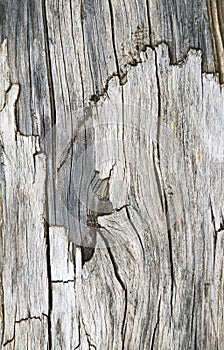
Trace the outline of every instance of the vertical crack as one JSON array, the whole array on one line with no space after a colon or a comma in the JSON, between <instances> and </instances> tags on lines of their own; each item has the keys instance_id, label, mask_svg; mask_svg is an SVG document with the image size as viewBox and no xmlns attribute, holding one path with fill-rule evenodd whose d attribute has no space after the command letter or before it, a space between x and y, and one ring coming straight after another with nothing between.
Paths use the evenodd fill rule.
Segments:
<instances>
[{"instance_id":1,"label":"vertical crack","mask_svg":"<svg viewBox=\"0 0 224 350\"><path fill-rule=\"evenodd\" d=\"M2 320L2 329L1 340L1 344L3 344L4 335L5 331L5 315L4 302L5 298L4 295L3 276L3 264L1 264L0 272L0 294L1 306L0 304L1 310L0 312ZM2 184L0 184L0 249L1 255L0 257L1 263L4 261L4 251L2 235L3 221L4 221L3 214L3 193ZM0 168L2 165L2 151L3 153L1 142L0 144Z\"/></svg>"},{"instance_id":2,"label":"vertical crack","mask_svg":"<svg viewBox=\"0 0 224 350\"><path fill-rule=\"evenodd\" d=\"M165 207L166 223L168 239L169 251L170 268L171 278L171 296L170 300L171 314L171 318L173 314L173 300L174 282L174 267L173 260L172 241L172 237L170 225L170 221L167 197L164 189L164 197Z\"/></svg>"},{"instance_id":3,"label":"vertical crack","mask_svg":"<svg viewBox=\"0 0 224 350\"><path fill-rule=\"evenodd\" d=\"M160 317L160 310L161 302L161 298L160 296L159 302L157 314L157 318L153 333L152 338L150 350L153 350L154 348L155 338L156 332L158 328Z\"/></svg>"},{"instance_id":4,"label":"vertical crack","mask_svg":"<svg viewBox=\"0 0 224 350\"><path fill-rule=\"evenodd\" d=\"M152 28L150 14L150 8L149 1L151 0L146 0L146 4L147 16L148 21L149 33L149 41L151 47L152 45Z\"/></svg>"},{"instance_id":5,"label":"vertical crack","mask_svg":"<svg viewBox=\"0 0 224 350\"><path fill-rule=\"evenodd\" d=\"M196 294L194 284L193 285L193 298L192 305L191 320L191 326L190 324L191 329L191 333L192 339L194 335L195 335L194 330L194 324L195 308L195 302ZM197 339L194 339L194 343L195 341ZM192 340L192 345L193 343L193 339Z\"/></svg>"},{"instance_id":6,"label":"vertical crack","mask_svg":"<svg viewBox=\"0 0 224 350\"><path fill-rule=\"evenodd\" d=\"M168 238L169 254L170 265L171 283L171 296L170 300L171 316L172 318L173 312L173 301L174 281L175 281L174 276L173 251L172 253L172 238L170 220L168 204L168 202L164 186L159 188L163 191L162 192L164 199L164 207L165 219L167 231ZM157 53L155 49L155 62L156 72L157 88L158 110L158 118L157 139L157 149L158 165L159 171L162 177L160 159L160 136L161 114L161 92L159 74L158 64Z\"/></svg>"},{"instance_id":7,"label":"vertical crack","mask_svg":"<svg viewBox=\"0 0 224 350\"><path fill-rule=\"evenodd\" d=\"M126 327L125 322L126 324L127 311L128 297L127 292L127 288L118 271L118 266L114 257L112 251L106 238L103 235L101 236L104 241L106 245L109 256L113 267L115 276L120 285L124 292L125 298L124 314L122 322L121 330L122 342L122 350L124 349L124 343L126 331ZM107 231L108 231L105 227L103 228Z\"/></svg>"},{"instance_id":8,"label":"vertical crack","mask_svg":"<svg viewBox=\"0 0 224 350\"><path fill-rule=\"evenodd\" d=\"M52 341L51 328L52 330L51 323L51 316L53 304L52 289L52 283L51 270L50 251L50 240L49 229L49 225L46 220L45 223L45 229L46 249L46 255L47 267L48 287L48 336L49 346L49 350L52 349Z\"/></svg>"},{"instance_id":9,"label":"vertical crack","mask_svg":"<svg viewBox=\"0 0 224 350\"><path fill-rule=\"evenodd\" d=\"M52 349L52 339L51 329L52 327L51 322L52 304L53 306L52 289L51 263L50 258L50 246L49 223L49 205L48 184L49 180L53 182L52 183L53 191L53 197L55 200L55 186L54 181L52 177L49 179L48 172L46 174L45 190L46 200L46 215L47 221L45 221L45 228L46 250L47 273L48 277L48 334L49 350ZM54 90L53 85L53 81L51 61L49 43L49 37L47 21L46 8L45 0L42 0L42 11L44 31L44 39L46 58L46 62L48 79L49 97L50 101L51 123L51 128L56 124L56 112ZM52 148L51 152L52 160L52 168L51 170L55 169L55 149L56 151L55 143L56 141L54 128L50 137L51 137Z\"/></svg>"},{"instance_id":10,"label":"vertical crack","mask_svg":"<svg viewBox=\"0 0 224 350\"><path fill-rule=\"evenodd\" d=\"M50 53L49 40L49 36L47 20L46 7L45 0L42 0L42 11L44 31L44 39L46 58L46 63L48 79L49 96L50 102L51 124L51 133L49 133L49 137L51 138L51 152L50 152L52 164L50 164L51 166L51 171L55 172L56 166L56 131L54 126L56 125L56 109L54 92L53 81L52 69ZM53 200L51 204L54 206L54 210L52 210L52 212L54 211L54 222L56 222L55 196L56 191L55 190L55 183L53 177L54 176L51 176L50 181L52 182ZM47 155L48 157L48 161L49 159L49 155Z\"/></svg>"},{"instance_id":11,"label":"vertical crack","mask_svg":"<svg viewBox=\"0 0 224 350\"><path fill-rule=\"evenodd\" d=\"M80 321L81 316L79 312L78 320L79 318L78 329L79 334L78 335L79 339L78 340L78 344L75 348L74 350L78 349L81 345L81 319Z\"/></svg>"},{"instance_id":12,"label":"vertical crack","mask_svg":"<svg viewBox=\"0 0 224 350\"><path fill-rule=\"evenodd\" d=\"M114 17L112 4L111 0L108 0L109 6L110 15L111 21L112 39L112 43L114 52L115 59L117 70L118 77L120 77L119 66L118 58L116 50L115 32L114 29Z\"/></svg>"},{"instance_id":13,"label":"vertical crack","mask_svg":"<svg viewBox=\"0 0 224 350\"><path fill-rule=\"evenodd\" d=\"M164 207L163 198L163 190L161 185L160 174L161 174L160 169L157 169L158 165L156 164L158 163L156 159L156 152L158 157L159 151L158 144L157 142L157 147L154 146L154 142L153 145L153 165L155 176L158 192L161 205L162 210L163 212L165 211Z\"/></svg>"},{"instance_id":14,"label":"vertical crack","mask_svg":"<svg viewBox=\"0 0 224 350\"><path fill-rule=\"evenodd\" d=\"M1 277L1 297L2 301L1 305L2 321L2 332L1 339L2 337L2 342L1 342L3 346L3 342L5 333L5 316L4 301L4 290L2 282L2 276ZM2 270L1 273L2 274Z\"/></svg>"},{"instance_id":15,"label":"vertical crack","mask_svg":"<svg viewBox=\"0 0 224 350\"><path fill-rule=\"evenodd\" d=\"M111 247L107 247L108 252L113 266L115 276L117 280L121 286L124 291L125 297L125 303L124 314L121 328L122 342L122 349L124 349L124 343L126 331L125 322L126 322L127 308L127 289L123 281L120 276L118 271L118 267L114 257L110 248Z\"/></svg>"},{"instance_id":16,"label":"vertical crack","mask_svg":"<svg viewBox=\"0 0 224 350\"><path fill-rule=\"evenodd\" d=\"M56 148L55 142L56 144L55 129L52 128L56 123L56 111L54 91L53 84L53 79L51 62L49 42L49 34L48 29L46 9L46 5L45 0L42 0L42 11L44 31L44 39L46 58L46 62L48 79L49 97L50 101L51 123L52 131L51 136L52 151L51 149L52 163L52 170L55 169L55 152ZM45 221L46 248L46 258L47 264L48 284L48 331L49 349L52 349L51 320L52 306L53 302L52 295L52 283L51 272L50 249L49 223L49 202L47 185L49 179L47 173L46 180L46 211L47 221ZM51 178L53 189L53 197L55 200L55 187L53 179Z\"/></svg>"},{"instance_id":17,"label":"vertical crack","mask_svg":"<svg viewBox=\"0 0 224 350\"><path fill-rule=\"evenodd\" d=\"M156 73L157 91L157 97L158 107L157 105L158 111L158 122L157 133L156 137L157 141L158 159L160 159L160 153L159 147L160 133L161 115L161 92L159 76L158 61L156 49L155 50L155 63Z\"/></svg>"},{"instance_id":18,"label":"vertical crack","mask_svg":"<svg viewBox=\"0 0 224 350\"><path fill-rule=\"evenodd\" d=\"M214 251L213 254L213 269L215 266L215 258L216 252L217 238L217 234L215 224L215 218L213 210L211 198L210 197L210 202L211 218L212 224L214 229L213 236Z\"/></svg>"},{"instance_id":19,"label":"vertical crack","mask_svg":"<svg viewBox=\"0 0 224 350\"><path fill-rule=\"evenodd\" d=\"M55 100L53 84L53 79L51 61L50 53L49 40L49 35L47 22L46 7L45 0L42 0L42 13L43 17L44 35L44 40L46 56L46 62L48 78L49 92L50 97L51 113L51 118L52 126L56 124L56 113Z\"/></svg>"},{"instance_id":20,"label":"vertical crack","mask_svg":"<svg viewBox=\"0 0 224 350\"><path fill-rule=\"evenodd\" d=\"M132 220L130 216L130 213L127 206L125 208L128 219L131 225L137 236L141 246L143 255L143 261L145 261L145 252L142 240Z\"/></svg>"}]
</instances>

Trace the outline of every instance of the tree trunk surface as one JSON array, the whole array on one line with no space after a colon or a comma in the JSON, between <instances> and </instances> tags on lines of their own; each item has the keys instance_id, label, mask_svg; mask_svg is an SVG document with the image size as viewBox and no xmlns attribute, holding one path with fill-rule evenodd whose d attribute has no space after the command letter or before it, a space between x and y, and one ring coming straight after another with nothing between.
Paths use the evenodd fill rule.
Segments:
<instances>
[{"instance_id":1,"label":"tree trunk surface","mask_svg":"<svg viewBox=\"0 0 224 350\"><path fill-rule=\"evenodd\" d=\"M13 0L0 3L1 46L0 51L0 300L0 328L1 350L81 349L116 350L224 349L224 124L224 2L217 0L193 0L185 1L151 0L146 1L76 0Z\"/></svg>"}]
</instances>

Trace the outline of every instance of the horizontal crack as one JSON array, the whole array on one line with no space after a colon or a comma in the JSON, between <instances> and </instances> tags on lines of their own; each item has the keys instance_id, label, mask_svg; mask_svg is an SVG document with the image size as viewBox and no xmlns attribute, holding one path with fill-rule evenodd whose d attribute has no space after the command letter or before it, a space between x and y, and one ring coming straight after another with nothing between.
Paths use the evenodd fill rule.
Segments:
<instances>
[{"instance_id":1,"label":"horizontal crack","mask_svg":"<svg viewBox=\"0 0 224 350\"><path fill-rule=\"evenodd\" d=\"M30 320L37 320L41 321L41 317L35 316L30 316L32 317L24 318L19 319L21 320L16 320L15 323L18 324L22 322L26 322Z\"/></svg>"},{"instance_id":2,"label":"horizontal crack","mask_svg":"<svg viewBox=\"0 0 224 350\"><path fill-rule=\"evenodd\" d=\"M50 282L55 284L58 283L63 283L64 284L69 283L73 283L76 281L72 280L64 280L66 281L62 280L53 280Z\"/></svg>"}]
</instances>

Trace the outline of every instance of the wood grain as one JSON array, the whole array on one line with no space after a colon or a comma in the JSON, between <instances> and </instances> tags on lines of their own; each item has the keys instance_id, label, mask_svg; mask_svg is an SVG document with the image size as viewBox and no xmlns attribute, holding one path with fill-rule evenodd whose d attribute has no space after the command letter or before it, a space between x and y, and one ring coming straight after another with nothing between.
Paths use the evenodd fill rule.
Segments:
<instances>
[{"instance_id":1,"label":"wood grain","mask_svg":"<svg viewBox=\"0 0 224 350\"><path fill-rule=\"evenodd\" d=\"M224 197L223 166L224 91L223 86L223 43L222 6L220 2L198 1L187 2L161 0L139 1L58 0L26 1L13 1L0 4L1 45L0 50L0 301L0 335L1 349L224 349L223 300Z\"/></svg>"},{"instance_id":2,"label":"wood grain","mask_svg":"<svg viewBox=\"0 0 224 350\"><path fill-rule=\"evenodd\" d=\"M15 121L15 111L16 103L19 93L19 84L13 84L6 90L1 91L1 99L5 99L4 107L0 113L1 121L1 199L2 203L1 254L1 302L2 307L1 314L1 336L2 348L14 348L18 349L26 345L31 348L35 348L36 343L40 344L40 348L47 349L48 339L47 323L48 313L48 291L46 255L46 244L44 228L45 179L46 175L45 158L44 154L40 153L38 138L34 136L23 136L17 131ZM3 43L0 58L1 63L7 61L7 52ZM3 80L5 87L7 82Z\"/></svg>"}]
</instances>

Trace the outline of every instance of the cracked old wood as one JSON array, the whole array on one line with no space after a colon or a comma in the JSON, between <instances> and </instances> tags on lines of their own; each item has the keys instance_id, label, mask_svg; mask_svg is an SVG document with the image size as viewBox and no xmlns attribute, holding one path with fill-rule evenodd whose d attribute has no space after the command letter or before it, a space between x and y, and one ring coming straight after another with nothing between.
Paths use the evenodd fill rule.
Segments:
<instances>
[{"instance_id":1,"label":"cracked old wood","mask_svg":"<svg viewBox=\"0 0 224 350\"><path fill-rule=\"evenodd\" d=\"M223 31L223 1L179 1L155 0L145 1L53 0L0 1L1 46L0 51L0 328L1 349L68 349L143 349L224 349L223 299L224 204L223 163L224 148Z\"/></svg>"}]
</instances>

